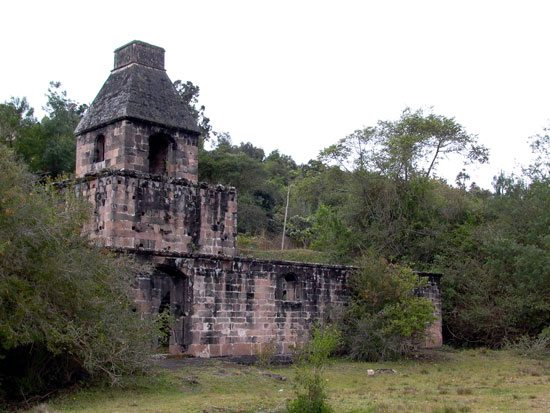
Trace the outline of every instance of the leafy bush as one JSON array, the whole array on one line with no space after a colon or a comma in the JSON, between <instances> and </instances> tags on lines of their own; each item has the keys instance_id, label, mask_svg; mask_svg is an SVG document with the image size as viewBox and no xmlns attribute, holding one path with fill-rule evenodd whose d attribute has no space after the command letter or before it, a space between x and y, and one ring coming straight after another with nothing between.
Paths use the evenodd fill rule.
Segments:
<instances>
[{"instance_id":1,"label":"leafy bush","mask_svg":"<svg viewBox=\"0 0 550 413\"><path fill-rule=\"evenodd\" d=\"M175 321L174 316L170 314L169 308L165 308L153 317L153 319L157 335L157 348L164 350L168 350L170 342L170 338Z\"/></svg>"},{"instance_id":2,"label":"leafy bush","mask_svg":"<svg viewBox=\"0 0 550 413\"><path fill-rule=\"evenodd\" d=\"M322 376L322 372L324 367L327 363L330 356L339 345L341 338L339 331L333 326L320 327L316 326L312 328L312 336L310 341L300 349L297 359L298 365L295 381L295 389L296 397L288 402L287 407L287 413L331 413L333 410L327 402L327 396L325 383Z\"/></svg>"},{"instance_id":3,"label":"leafy bush","mask_svg":"<svg viewBox=\"0 0 550 413\"><path fill-rule=\"evenodd\" d=\"M303 374L302 378L297 376L296 379L302 389L297 392L296 398L288 402L287 409L287 413L330 413L334 411L326 401L327 396L324 382L322 376L319 374Z\"/></svg>"},{"instance_id":4,"label":"leafy bush","mask_svg":"<svg viewBox=\"0 0 550 413\"><path fill-rule=\"evenodd\" d=\"M383 360L392 359L409 354L416 349L423 339L427 325L434 320L432 303L428 300L415 295L415 289L421 287L422 283L417 276L409 269L389 264L382 258L378 258L371 254L363 258L362 269L354 273L350 281L351 291L351 303L347 313L342 317L341 324L345 339L345 346L352 358L362 360Z\"/></svg>"},{"instance_id":5,"label":"leafy bush","mask_svg":"<svg viewBox=\"0 0 550 413\"><path fill-rule=\"evenodd\" d=\"M312 248L329 253L332 259L337 262L344 262L349 259L356 245L356 235L342 220L338 215L337 211L329 206L322 204L319 207L315 215L312 231L313 237Z\"/></svg>"},{"instance_id":6,"label":"leafy bush","mask_svg":"<svg viewBox=\"0 0 550 413\"><path fill-rule=\"evenodd\" d=\"M538 336L532 337L525 335L520 337L514 341L507 340L505 343L505 348L514 352L519 355L532 358L546 358L550 356L550 327L546 327Z\"/></svg>"},{"instance_id":7,"label":"leafy bush","mask_svg":"<svg viewBox=\"0 0 550 413\"><path fill-rule=\"evenodd\" d=\"M277 343L274 337L266 343L262 343L261 351L257 353L256 358L257 356L256 363L259 367L266 368L275 362L277 353Z\"/></svg>"},{"instance_id":8,"label":"leafy bush","mask_svg":"<svg viewBox=\"0 0 550 413\"><path fill-rule=\"evenodd\" d=\"M314 216L303 217L299 215L295 215L290 217L288 221L286 231L286 235L293 240L298 243L304 248L307 248L311 242L313 238L313 234Z\"/></svg>"},{"instance_id":9,"label":"leafy bush","mask_svg":"<svg viewBox=\"0 0 550 413\"><path fill-rule=\"evenodd\" d=\"M133 310L131 282L138 266L127 257L117 256L93 246L81 232L82 225L89 217L89 208L69 190L61 194L49 185L38 185L24 167L16 162L12 153L4 146L0 145L0 261L0 380L2 387L0 398L27 398L33 394L44 394L52 389L84 379L108 379L115 384L122 374L134 374L146 368L148 352L153 341L154 329Z\"/></svg>"},{"instance_id":10,"label":"leafy bush","mask_svg":"<svg viewBox=\"0 0 550 413\"><path fill-rule=\"evenodd\" d=\"M501 175L494 180L495 194L485 200L479 224L462 225L455 230L455 234L460 233L460 237L450 237L448 251L440 258L440 265L445 273L443 280L443 311L449 340L456 344L475 346L482 345L497 348L510 341L514 342L522 336L536 337L550 322L550 238L547 233L550 222L550 181L533 181L529 185L514 176Z\"/></svg>"}]
</instances>

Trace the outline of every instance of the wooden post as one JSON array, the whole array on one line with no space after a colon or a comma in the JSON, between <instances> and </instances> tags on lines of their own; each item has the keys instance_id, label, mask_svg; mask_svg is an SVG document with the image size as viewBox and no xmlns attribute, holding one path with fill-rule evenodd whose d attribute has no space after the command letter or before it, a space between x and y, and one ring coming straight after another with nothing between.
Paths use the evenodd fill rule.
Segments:
<instances>
[{"instance_id":1,"label":"wooden post","mask_svg":"<svg viewBox=\"0 0 550 413\"><path fill-rule=\"evenodd\" d=\"M284 250L285 236L287 219L289 203L290 191L290 185L289 183L287 194L286 204L285 211L284 221L282 237L281 246L281 250Z\"/></svg>"}]
</instances>

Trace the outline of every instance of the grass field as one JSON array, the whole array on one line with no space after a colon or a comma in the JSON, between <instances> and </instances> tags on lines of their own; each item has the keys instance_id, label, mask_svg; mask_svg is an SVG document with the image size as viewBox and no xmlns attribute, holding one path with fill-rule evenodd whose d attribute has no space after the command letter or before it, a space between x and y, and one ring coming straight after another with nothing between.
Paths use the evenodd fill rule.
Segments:
<instances>
[{"instance_id":1,"label":"grass field","mask_svg":"<svg viewBox=\"0 0 550 413\"><path fill-rule=\"evenodd\" d=\"M537 360L524 358L505 351L473 350L455 351L435 351L428 360L379 363L364 363L336 360L325 369L325 377L332 407L338 412L476 412L492 411L505 412L550 411L550 387L549 360ZM41 408L45 412L273 412L284 411L286 401L293 396L292 382L294 371L293 366L280 366L267 369L254 366L245 366L224 361L223 360L163 360L163 367L157 366L153 375L137 379L129 389L107 388L93 388L65 393ZM383 373L367 376L367 369L392 368L396 373Z\"/></svg>"}]
</instances>

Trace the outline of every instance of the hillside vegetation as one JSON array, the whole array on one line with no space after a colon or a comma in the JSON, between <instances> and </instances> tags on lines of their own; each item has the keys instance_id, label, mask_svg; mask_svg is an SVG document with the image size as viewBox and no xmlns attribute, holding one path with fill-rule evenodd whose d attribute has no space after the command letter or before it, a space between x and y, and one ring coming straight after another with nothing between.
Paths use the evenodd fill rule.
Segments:
<instances>
[{"instance_id":1,"label":"hillside vegetation","mask_svg":"<svg viewBox=\"0 0 550 413\"><path fill-rule=\"evenodd\" d=\"M442 272L444 340L454 347L529 348L534 342L547 357L550 329L550 130L533 137L520 137L533 150L533 162L517 174L502 172L495 176L492 190L482 189L467 174L471 164L488 162L490 154L474 135L454 119L423 110L404 109L398 119L384 120L353 132L321 151L317 158L299 166L290 156L274 151L268 154L251 143L234 143L229 133L213 132L203 106L198 105L199 88L188 81L174 84L203 131L199 146L199 180L234 186L238 189L238 245L241 254L269 259L357 265L364 267L353 282L352 306L335 321L345 333L343 348L356 359L395 358L412 353L432 311L411 292L418 284L411 270ZM89 211L70 196L50 190L49 181L73 173L75 156L73 132L86 107L68 98L58 82L52 82L47 94L46 115L38 121L25 98L14 98L0 105L0 322L0 395L34 402L58 387L89 379L119 382L124 373L143 372L155 333L151 320L140 320L133 311L129 293L134 269L128 260L113 257L89 244L78 231ZM502 353L463 352L447 354L447 361L420 368L414 363L394 365L401 375L367 379L362 364L337 363L327 370L331 402L346 411L374 411L430 408L443 411L489 410L493 406L533 409L549 408L538 387L549 384L539 364ZM91 411L101 404L102 410L131 411L170 410L184 399L197 410L225 405L241 411L261 404L255 391L264 388L267 408L278 407L289 385L274 386L272 380L249 368L241 379L242 368L213 363L202 366L196 387L186 366L178 373L160 373L157 382L127 393L103 389L101 403L95 390L81 393L74 403L67 399L56 404L56 409ZM452 184L439 177L437 168L449 158L465 163ZM230 371L231 381L226 381L219 369ZM245 388L250 395L235 398Z\"/></svg>"}]
</instances>

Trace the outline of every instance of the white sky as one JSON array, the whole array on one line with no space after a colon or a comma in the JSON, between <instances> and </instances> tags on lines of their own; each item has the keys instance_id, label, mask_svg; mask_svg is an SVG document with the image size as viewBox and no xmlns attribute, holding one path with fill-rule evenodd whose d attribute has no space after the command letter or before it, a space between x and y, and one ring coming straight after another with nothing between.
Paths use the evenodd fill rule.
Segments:
<instances>
[{"instance_id":1,"label":"white sky","mask_svg":"<svg viewBox=\"0 0 550 413\"><path fill-rule=\"evenodd\" d=\"M526 139L550 124L550 1L464 1L319 1L140 1L4 1L0 9L0 36L2 40L0 74L0 102L15 96L26 96L37 111L45 102L44 94L50 80L60 80L72 99L90 104L112 68L114 49L136 38L166 48L166 68L171 79L190 80L201 87L201 99L216 130L230 132L235 142L249 141L269 152L276 148L302 163L315 157L320 150L357 129L383 120L396 119L404 107L433 107L435 113L453 117L491 149L491 165L468 169L474 180L483 187L490 187L491 178L500 170L512 171L518 164L527 162L529 151ZM442 164L439 170L451 183L461 167Z\"/></svg>"}]
</instances>

